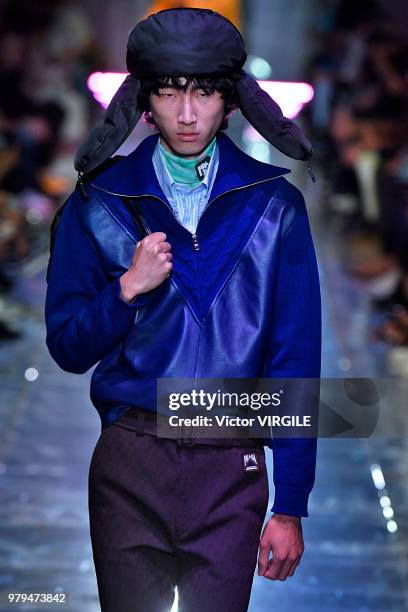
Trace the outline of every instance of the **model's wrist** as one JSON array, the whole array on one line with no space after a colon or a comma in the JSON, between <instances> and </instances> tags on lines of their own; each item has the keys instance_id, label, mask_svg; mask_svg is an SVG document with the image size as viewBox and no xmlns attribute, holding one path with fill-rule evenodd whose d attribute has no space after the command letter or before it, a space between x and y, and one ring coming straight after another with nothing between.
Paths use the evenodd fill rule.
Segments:
<instances>
[{"instance_id":1,"label":"model's wrist","mask_svg":"<svg viewBox=\"0 0 408 612\"><path fill-rule=\"evenodd\" d=\"M130 304L136 300L138 296L142 293L137 287L135 287L134 283L130 283L128 278L125 272L120 278L120 285L121 289L120 294L120 298L127 303Z\"/></svg>"},{"instance_id":2,"label":"model's wrist","mask_svg":"<svg viewBox=\"0 0 408 612\"><path fill-rule=\"evenodd\" d=\"M280 522L285 523L297 523L301 522L301 517L299 516L288 515L280 513L275 513L274 512L273 517L274 518Z\"/></svg>"}]
</instances>

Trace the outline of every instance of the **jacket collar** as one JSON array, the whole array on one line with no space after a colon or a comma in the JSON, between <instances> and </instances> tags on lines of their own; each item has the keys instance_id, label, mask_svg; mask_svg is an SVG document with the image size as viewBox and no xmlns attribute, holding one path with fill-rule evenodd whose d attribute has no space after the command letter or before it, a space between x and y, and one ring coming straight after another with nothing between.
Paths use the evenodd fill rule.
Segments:
<instances>
[{"instance_id":1,"label":"jacket collar","mask_svg":"<svg viewBox=\"0 0 408 612\"><path fill-rule=\"evenodd\" d=\"M134 151L100 173L90 182L93 186L113 194L131 197L148 195L166 200L164 193L157 179L152 160L152 155L160 134L154 134L145 138ZM273 179L291 172L290 169L264 163L256 160L239 149L225 133L221 132L217 136L220 157L218 170L211 193L211 200L230 190L237 189L261 182Z\"/></svg>"}]
</instances>

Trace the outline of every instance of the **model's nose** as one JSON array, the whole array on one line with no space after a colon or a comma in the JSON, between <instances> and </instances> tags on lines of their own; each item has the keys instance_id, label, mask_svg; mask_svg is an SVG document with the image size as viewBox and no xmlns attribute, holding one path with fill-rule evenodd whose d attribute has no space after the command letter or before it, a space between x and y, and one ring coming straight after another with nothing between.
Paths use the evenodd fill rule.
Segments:
<instances>
[{"instance_id":1,"label":"model's nose","mask_svg":"<svg viewBox=\"0 0 408 612\"><path fill-rule=\"evenodd\" d=\"M184 95L181 102L181 106L178 119L179 123L184 123L182 124L190 125L196 123L197 119L196 114L194 110L191 97L188 95Z\"/></svg>"}]
</instances>

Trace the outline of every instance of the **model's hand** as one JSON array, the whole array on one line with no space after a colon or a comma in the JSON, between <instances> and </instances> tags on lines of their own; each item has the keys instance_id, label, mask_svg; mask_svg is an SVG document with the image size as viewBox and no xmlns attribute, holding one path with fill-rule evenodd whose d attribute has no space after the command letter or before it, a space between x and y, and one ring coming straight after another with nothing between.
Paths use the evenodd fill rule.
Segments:
<instances>
[{"instance_id":1,"label":"model's hand","mask_svg":"<svg viewBox=\"0 0 408 612\"><path fill-rule=\"evenodd\" d=\"M293 576L296 568L299 563L304 550L303 535L302 531L301 518L282 514L274 514L265 526L260 540L258 564L258 574L273 580L277 579L283 581L289 576ZM269 561L269 552L272 552L273 558Z\"/></svg>"},{"instance_id":2,"label":"model's hand","mask_svg":"<svg viewBox=\"0 0 408 612\"><path fill-rule=\"evenodd\" d=\"M166 241L166 235L162 232L154 232L147 236L142 240L137 243L132 259L132 263L127 272L120 277L121 291L121 298L127 302L131 302L138 295L154 289L164 281L170 274L173 266L172 261L171 245Z\"/></svg>"}]
</instances>

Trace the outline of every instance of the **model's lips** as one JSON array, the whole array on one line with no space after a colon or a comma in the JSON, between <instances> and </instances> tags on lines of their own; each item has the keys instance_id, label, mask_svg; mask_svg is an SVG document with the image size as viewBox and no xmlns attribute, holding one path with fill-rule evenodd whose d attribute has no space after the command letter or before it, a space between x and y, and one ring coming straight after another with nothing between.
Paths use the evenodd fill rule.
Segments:
<instances>
[{"instance_id":1,"label":"model's lips","mask_svg":"<svg viewBox=\"0 0 408 612\"><path fill-rule=\"evenodd\" d=\"M198 138L199 134L197 133L181 133L177 134L178 138L182 140L186 140L188 141L195 140Z\"/></svg>"}]
</instances>

